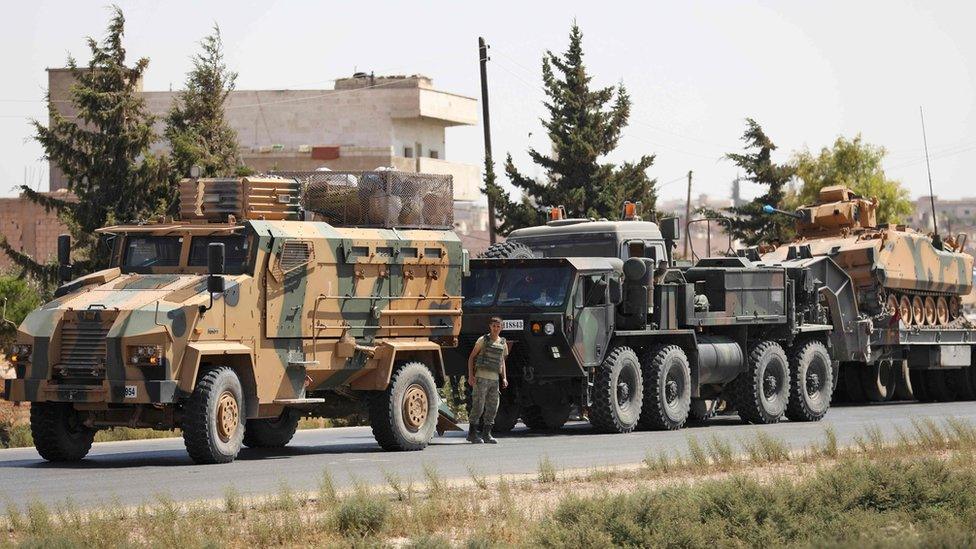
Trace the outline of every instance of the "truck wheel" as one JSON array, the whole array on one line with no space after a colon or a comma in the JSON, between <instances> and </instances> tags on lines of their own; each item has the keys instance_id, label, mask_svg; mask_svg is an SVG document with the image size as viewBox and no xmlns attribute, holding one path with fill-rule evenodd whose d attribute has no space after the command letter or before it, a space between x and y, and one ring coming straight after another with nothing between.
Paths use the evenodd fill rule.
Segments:
<instances>
[{"instance_id":1,"label":"truck wheel","mask_svg":"<svg viewBox=\"0 0 976 549\"><path fill-rule=\"evenodd\" d=\"M193 392L184 407L184 418L181 426L186 449L193 461L199 464L230 463L236 458L241 448L244 436L245 426L243 389L236 373L230 367L218 367L208 371L199 379Z\"/></svg>"},{"instance_id":2,"label":"truck wheel","mask_svg":"<svg viewBox=\"0 0 976 549\"><path fill-rule=\"evenodd\" d=\"M922 402L929 402L933 401L933 397L929 393L927 389L927 378L925 370L920 370L914 369L909 371L909 378L911 383L912 395L915 400Z\"/></svg>"},{"instance_id":3,"label":"truck wheel","mask_svg":"<svg viewBox=\"0 0 976 549\"><path fill-rule=\"evenodd\" d=\"M844 379L844 385L846 392L847 402L859 404L868 401L865 389L862 382L863 381L862 370L869 367L865 364L850 362L841 366L841 374Z\"/></svg>"},{"instance_id":4,"label":"truck wheel","mask_svg":"<svg viewBox=\"0 0 976 549\"><path fill-rule=\"evenodd\" d=\"M900 400L915 400L915 396L913 390L913 385L907 360L901 360L896 368L895 375L895 399Z\"/></svg>"},{"instance_id":5,"label":"truck wheel","mask_svg":"<svg viewBox=\"0 0 976 549\"><path fill-rule=\"evenodd\" d=\"M435 431L437 420L438 393L434 379L428 367L420 362L407 362L398 366L394 371L387 389L372 396L369 403L369 416L374 438L384 450L414 451L421 450L427 446Z\"/></svg>"},{"instance_id":6,"label":"truck wheel","mask_svg":"<svg viewBox=\"0 0 976 549\"><path fill-rule=\"evenodd\" d=\"M30 405L30 426L35 448L43 459L53 462L61 462L78 461L84 458L90 450L96 431L88 428L83 425L78 414L70 403L52 402L38 402Z\"/></svg>"},{"instance_id":7,"label":"truck wheel","mask_svg":"<svg viewBox=\"0 0 976 549\"><path fill-rule=\"evenodd\" d=\"M522 411L522 421L529 429L537 431L558 431L567 422L572 411L572 404L568 403L560 403L560 404L545 407L535 404L525 407Z\"/></svg>"},{"instance_id":8,"label":"truck wheel","mask_svg":"<svg viewBox=\"0 0 976 549\"><path fill-rule=\"evenodd\" d=\"M480 258L503 259L531 259L535 257L530 248L523 244L516 242L507 241L490 246L484 253L480 254Z\"/></svg>"},{"instance_id":9,"label":"truck wheel","mask_svg":"<svg viewBox=\"0 0 976 549\"><path fill-rule=\"evenodd\" d=\"M793 351L790 361L790 393L785 415L792 421L819 421L827 412L830 406L833 386L831 360L827 348L822 342L814 340L807 342Z\"/></svg>"},{"instance_id":10,"label":"truck wheel","mask_svg":"<svg viewBox=\"0 0 976 549\"><path fill-rule=\"evenodd\" d=\"M925 377L926 392L931 400L939 402L951 402L956 401L958 396L957 387L952 383L947 371L939 370L929 370L924 371Z\"/></svg>"},{"instance_id":11,"label":"truck wheel","mask_svg":"<svg viewBox=\"0 0 976 549\"><path fill-rule=\"evenodd\" d=\"M294 436L302 415L293 409L286 408L278 418L258 419L252 419L246 422L243 444L250 448L278 448L286 446Z\"/></svg>"},{"instance_id":12,"label":"truck wheel","mask_svg":"<svg viewBox=\"0 0 976 549\"><path fill-rule=\"evenodd\" d=\"M643 398L643 385L640 365L637 355L630 347L618 346L611 350L600 367L596 368L593 390L593 403L590 410L589 419L596 430L609 433L626 433L634 430L640 417Z\"/></svg>"},{"instance_id":13,"label":"truck wheel","mask_svg":"<svg viewBox=\"0 0 976 549\"><path fill-rule=\"evenodd\" d=\"M747 370L736 377L736 400L738 413L745 421L756 424L771 424L779 422L784 417L789 399L790 387L789 362L783 349L777 342L765 341L753 348L748 360Z\"/></svg>"},{"instance_id":14,"label":"truck wheel","mask_svg":"<svg viewBox=\"0 0 976 549\"><path fill-rule=\"evenodd\" d=\"M641 360L643 384L643 399L638 426L642 429L665 430L678 430L684 425L689 415L691 404L691 383L689 362L683 349L676 345L652 348Z\"/></svg>"},{"instance_id":15,"label":"truck wheel","mask_svg":"<svg viewBox=\"0 0 976 549\"><path fill-rule=\"evenodd\" d=\"M689 409L688 422L703 423L717 416L719 406L723 403L710 399L692 399L691 404Z\"/></svg>"},{"instance_id":16,"label":"truck wheel","mask_svg":"<svg viewBox=\"0 0 976 549\"><path fill-rule=\"evenodd\" d=\"M897 373L895 363L890 360L882 360L860 370L861 378L861 383L866 399L871 402L883 402L892 400L894 396L897 379Z\"/></svg>"},{"instance_id":17,"label":"truck wheel","mask_svg":"<svg viewBox=\"0 0 976 549\"><path fill-rule=\"evenodd\" d=\"M506 433L511 431L515 426L519 419L519 407L515 395L514 389L510 386L509 388L501 390L498 410L497 411L493 430L497 433Z\"/></svg>"},{"instance_id":18,"label":"truck wheel","mask_svg":"<svg viewBox=\"0 0 976 549\"><path fill-rule=\"evenodd\" d=\"M950 372L951 381L958 389L958 396L960 400L976 400L976 368L970 366L955 370Z\"/></svg>"}]
</instances>

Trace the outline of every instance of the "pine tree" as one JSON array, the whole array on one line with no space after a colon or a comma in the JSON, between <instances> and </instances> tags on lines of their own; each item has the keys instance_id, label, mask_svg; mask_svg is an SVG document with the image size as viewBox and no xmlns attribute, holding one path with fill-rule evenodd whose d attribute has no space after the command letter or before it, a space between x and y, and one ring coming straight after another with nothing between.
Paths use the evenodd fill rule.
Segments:
<instances>
[{"instance_id":1,"label":"pine tree","mask_svg":"<svg viewBox=\"0 0 976 549\"><path fill-rule=\"evenodd\" d=\"M642 201L645 211L654 211L656 199L654 190L655 180L649 179L645 172L654 162L654 155L643 155L638 161L617 166L600 161L616 148L622 131L629 119L631 103L629 95L623 85L591 89L591 79L583 62L582 33L575 22L571 28L569 49L560 56L548 50L541 63L548 119L542 121L554 150L549 156L530 148L528 152L533 162L545 170L545 180L539 181L525 175L516 168L509 153L504 169L512 184L521 192L521 199L513 202L498 186L489 185L486 191L492 194L499 216L503 219L498 231L505 235L512 230L546 222L545 207L565 206L568 217L617 218L623 200Z\"/></svg>"},{"instance_id":2,"label":"pine tree","mask_svg":"<svg viewBox=\"0 0 976 549\"><path fill-rule=\"evenodd\" d=\"M738 207L724 208L730 215L718 215L729 220L731 235L748 246L763 244L778 244L790 240L794 234L792 217L766 214L761 211L766 204L782 209L787 194L788 184L795 174L795 168L790 164L779 165L772 162L771 154L777 146L768 138L756 120L746 118L747 128L742 138L750 152L729 154L725 156L746 174L742 179L764 186L766 191L754 199Z\"/></svg>"},{"instance_id":3,"label":"pine tree","mask_svg":"<svg viewBox=\"0 0 976 549\"><path fill-rule=\"evenodd\" d=\"M92 55L87 67L80 69L72 56L66 61L76 80L71 89L71 102L77 110L77 116L69 118L60 113L57 106L49 101L50 126L46 126L34 119L35 137L43 147L46 157L66 175L68 189L77 200L60 198L39 193L26 186L19 188L26 198L56 212L59 219L67 225L73 238L76 273L98 270L107 266L110 256L108 247L100 244L96 229L111 224L138 221L165 211L173 198L173 190L168 182L168 164L149 150L157 138L153 126L154 119L136 89L149 62L148 58L141 58L131 67L126 64L126 53L122 42L125 20L120 8L113 6L113 15L107 29L107 35L101 43L90 37L87 42ZM37 278L49 283L56 281L57 266L42 263L14 249L5 240L0 245L17 265Z\"/></svg>"},{"instance_id":4,"label":"pine tree","mask_svg":"<svg viewBox=\"0 0 976 549\"><path fill-rule=\"evenodd\" d=\"M234 175L237 166L238 148L237 133L227 123L224 116L224 105L229 94L235 87L237 73L229 70L224 61L222 40L219 27L215 25L212 34L204 38L200 43L202 51L193 58L193 69L187 74L186 89L178 95L167 117L167 124L164 134L170 144L174 176L178 178L188 177L193 166L200 167L200 176L209 177Z\"/></svg>"}]
</instances>

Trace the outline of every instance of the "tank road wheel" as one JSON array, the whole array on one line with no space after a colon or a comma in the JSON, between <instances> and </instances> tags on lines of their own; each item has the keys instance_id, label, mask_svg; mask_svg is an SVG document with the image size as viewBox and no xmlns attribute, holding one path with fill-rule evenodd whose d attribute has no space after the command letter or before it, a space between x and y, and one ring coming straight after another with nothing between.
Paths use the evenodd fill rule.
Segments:
<instances>
[{"instance_id":1,"label":"tank road wheel","mask_svg":"<svg viewBox=\"0 0 976 549\"><path fill-rule=\"evenodd\" d=\"M36 402L30 406L30 426L35 448L43 459L53 462L61 462L78 461L84 458L90 450L96 431L83 425L78 414L70 403L52 402Z\"/></svg>"},{"instance_id":2,"label":"tank road wheel","mask_svg":"<svg viewBox=\"0 0 976 549\"><path fill-rule=\"evenodd\" d=\"M899 300L899 313L900 317L906 326L912 326L914 323L912 303L908 296L902 295Z\"/></svg>"},{"instance_id":3,"label":"tank road wheel","mask_svg":"<svg viewBox=\"0 0 976 549\"><path fill-rule=\"evenodd\" d=\"M898 373L897 367L893 361L889 360L882 360L860 369L861 379L861 383L866 399L871 402L884 402L894 399Z\"/></svg>"},{"instance_id":4,"label":"tank road wheel","mask_svg":"<svg viewBox=\"0 0 976 549\"><path fill-rule=\"evenodd\" d=\"M926 392L931 401L944 402L952 402L957 400L958 392L957 387L953 384L954 378L948 374L952 371L938 370L924 370Z\"/></svg>"},{"instance_id":5,"label":"tank road wheel","mask_svg":"<svg viewBox=\"0 0 976 549\"><path fill-rule=\"evenodd\" d=\"M596 369L593 388L593 401L588 419L596 430L608 433L630 433L636 427L641 414L641 407L643 399L643 387L640 363L636 354L629 346L615 346L607 355L602 365Z\"/></svg>"},{"instance_id":6,"label":"tank road wheel","mask_svg":"<svg viewBox=\"0 0 976 549\"><path fill-rule=\"evenodd\" d=\"M961 304L961 298L958 296L951 296L948 301L948 308L949 316L950 320L954 320L960 316Z\"/></svg>"},{"instance_id":7,"label":"tank road wheel","mask_svg":"<svg viewBox=\"0 0 976 549\"><path fill-rule=\"evenodd\" d=\"M949 309L947 301L944 296L939 296L936 300L936 321L937 325L946 325L949 321Z\"/></svg>"},{"instance_id":8,"label":"tank road wheel","mask_svg":"<svg viewBox=\"0 0 976 549\"><path fill-rule=\"evenodd\" d=\"M429 368L421 362L407 362L396 367L386 390L377 393L370 399L369 406L370 423L374 437L381 447L386 450L421 450L427 446L435 431L438 413L438 397L436 385Z\"/></svg>"},{"instance_id":9,"label":"tank road wheel","mask_svg":"<svg viewBox=\"0 0 976 549\"><path fill-rule=\"evenodd\" d=\"M911 302L913 325L925 325L925 316L923 299L919 296L914 296Z\"/></svg>"},{"instance_id":10,"label":"tank road wheel","mask_svg":"<svg viewBox=\"0 0 976 549\"><path fill-rule=\"evenodd\" d=\"M885 302L885 311L887 314L894 315L899 313L899 301L897 296L893 293L888 295L888 296Z\"/></svg>"},{"instance_id":11,"label":"tank road wheel","mask_svg":"<svg viewBox=\"0 0 976 549\"><path fill-rule=\"evenodd\" d=\"M822 342L814 340L805 343L794 350L790 358L790 393L785 415L792 421L818 421L826 414L831 402L833 382L832 377L832 364L827 348Z\"/></svg>"},{"instance_id":12,"label":"tank road wheel","mask_svg":"<svg viewBox=\"0 0 976 549\"><path fill-rule=\"evenodd\" d=\"M181 426L186 449L193 461L199 464L228 463L236 458L242 446L245 428L243 389L236 373L230 367L219 367L206 371L198 381L194 390L184 407L184 418Z\"/></svg>"},{"instance_id":13,"label":"tank road wheel","mask_svg":"<svg viewBox=\"0 0 976 549\"><path fill-rule=\"evenodd\" d=\"M925 325L936 325L937 319L937 315L935 299L931 296L926 296L924 299L924 309Z\"/></svg>"},{"instance_id":14,"label":"tank road wheel","mask_svg":"<svg viewBox=\"0 0 976 549\"><path fill-rule=\"evenodd\" d=\"M641 362L643 382L643 399L638 426L642 429L667 430L676 430L683 427L689 416L691 405L691 383L689 362L683 349L675 344L662 347L655 347L645 354Z\"/></svg>"},{"instance_id":15,"label":"tank road wheel","mask_svg":"<svg viewBox=\"0 0 976 549\"><path fill-rule=\"evenodd\" d=\"M531 259L535 257L530 248L523 244L516 242L507 241L490 246L484 253L480 254L480 258L503 259Z\"/></svg>"},{"instance_id":16,"label":"tank road wheel","mask_svg":"<svg viewBox=\"0 0 976 549\"><path fill-rule=\"evenodd\" d=\"M777 342L765 341L754 347L749 356L747 369L736 378L736 404L740 417L749 423L760 424L770 424L779 422L785 414L789 399L790 387L789 362L783 349Z\"/></svg>"},{"instance_id":17,"label":"tank road wheel","mask_svg":"<svg viewBox=\"0 0 976 549\"><path fill-rule=\"evenodd\" d=\"M286 408L278 418L258 419L251 419L246 423L243 441L244 445L250 448L278 448L286 446L294 436L302 415L294 409Z\"/></svg>"}]
</instances>

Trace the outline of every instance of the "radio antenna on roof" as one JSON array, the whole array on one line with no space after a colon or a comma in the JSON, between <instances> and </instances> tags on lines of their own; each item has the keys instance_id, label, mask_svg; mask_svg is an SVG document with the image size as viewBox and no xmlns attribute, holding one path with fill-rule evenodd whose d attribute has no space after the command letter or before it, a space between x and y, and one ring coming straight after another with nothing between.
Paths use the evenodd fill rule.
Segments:
<instances>
[{"instance_id":1,"label":"radio antenna on roof","mask_svg":"<svg viewBox=\"0 0 976 549\"><path fill-rule=\"evenodd\" d=\"M942 245L938 230L932 180L929 155L927 145L927 139L925 130L923 109L920 105L920 115L923 137L923 143L926 161L928 180L930 192L930 202L932 211L933 235L933 246L937 249L941 249Z\"/></svg>"}]
</instances>

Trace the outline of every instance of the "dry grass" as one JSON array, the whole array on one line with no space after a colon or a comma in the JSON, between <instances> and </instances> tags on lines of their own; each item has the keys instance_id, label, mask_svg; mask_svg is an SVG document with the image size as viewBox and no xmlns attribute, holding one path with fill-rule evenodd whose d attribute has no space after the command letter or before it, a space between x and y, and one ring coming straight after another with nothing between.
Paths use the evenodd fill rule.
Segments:
<instances>
[{"instance_id":1,"label":"dry grass","mask_svg":"<svg viewBox=\"0 0 976 549\"><path fill-rule=\"evenodd\" d=\"M827 428L822 443L798 452L762 432L743 445L744 454L737 454L729 442L713 436L702 442L690 438L688 453L650 453L639 467L602 468L585 471L559 471L547 456L540 461L538 473L520 480L490 479L470 469L471 484L449 484L433 466L426 466L420 489L391 471L386 473L386 487L369 487L359 483L350 491L340 492L326 470L314 495L283 485L271 497L249 500L230 487L219 504L179 503L165 497L135 509L113 506L83 511L68 503L52 509L35 502L23 508L10 504L1 522L0 544L25 547L70 546L113 547L143 545L164 547L243 546L334 546L483 547L506 546L601 547L612 545L651 546L824 546L963 546L976 544L976 474L972 470L976 444L976 426L954 419L941 423L921 420L894 442L885 442L877 428L868 428L851 448L838 447L836 433Z\"/></svg>"}]
</instances>

